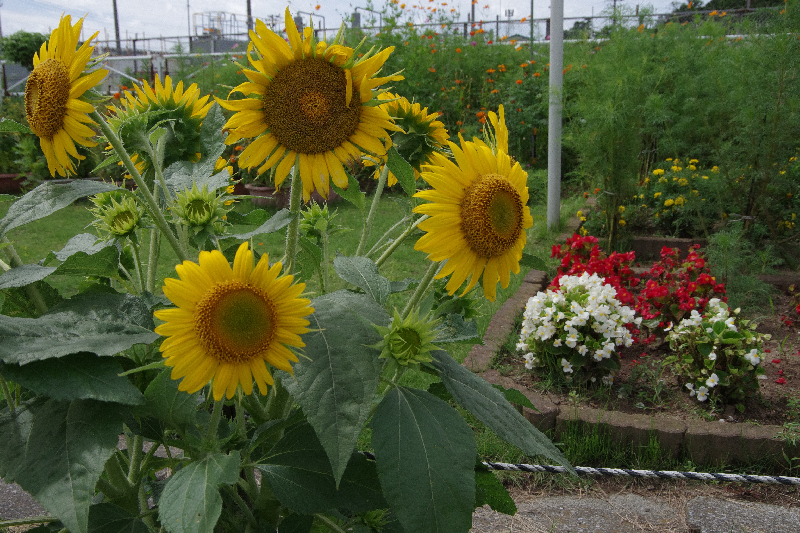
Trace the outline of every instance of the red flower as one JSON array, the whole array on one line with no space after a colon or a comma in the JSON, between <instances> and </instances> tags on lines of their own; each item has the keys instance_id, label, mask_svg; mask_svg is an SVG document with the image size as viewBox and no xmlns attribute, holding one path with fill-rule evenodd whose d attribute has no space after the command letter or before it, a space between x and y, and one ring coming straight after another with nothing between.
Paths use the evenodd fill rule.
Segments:
<instances>
[{"instance_id":1,"label":"red flower","mask_svg":"<svg viewBox=\"0 0 800 533\"><path fill-rule=\"evenodd\" d=\"M781 377L779 379L775 380L775 383L780 384L785 384L786 382L785 378Z\"/></svg>"},{"instance_id":2,"label":"red flower","mask_svg":"<svg viewBox=\"0 0 800 533\"><path fill-rule=\"evenodd\" d=\"M772 362L774 364L779 364L781 363L781 359L773 359Z\"/></svg>"}]
</instances>

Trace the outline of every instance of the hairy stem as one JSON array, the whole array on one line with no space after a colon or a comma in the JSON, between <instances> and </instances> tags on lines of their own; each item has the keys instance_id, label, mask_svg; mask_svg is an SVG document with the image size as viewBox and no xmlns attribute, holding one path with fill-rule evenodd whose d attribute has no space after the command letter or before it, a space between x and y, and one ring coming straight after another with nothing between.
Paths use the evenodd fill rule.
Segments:
<instances>
[{"instance_id":1,"label":"hairy stem","mask_svg":"<svg viewBox=\"0 0 800 533\"><path fill-rule=\"evenodd\" d=\"M290 195L290 204L289 209L293 217L287 228L285 251L285 273L290 274L293 272L299 232L300 212L302 197L302 181L299 170L299 162L296 162L293 168Z\"/></svg>"},{"instance_id":2,"label":"hairy stem","mask_svg":"<svg viewBox=\"0 0 800 533\"><path fill-rule=\"evenodd\" d=\"M373 199L367 219L363 227L361 238L356 251L355 256L361 256L363 253L366 246L370 230L376 214L382 192L388 179L388 174L389 172L388 165L383 165Z\"/></svg>"},{"instance_id":3,"label":"hairy stem","mask_svg":"<svg viewBox=\"0 0 800 533\"><path fill-rule=\"evenodd\" d=\"M156 200L142 178L124 147L121 140L99 112L95 110L89 115L99 126L116 153L135 182L145 201L146 206L156 226L165 236L180 260L184 261L189 259L189 254L180 244L165 218Z\"/></svg>"},{"instance_id":4,"label":"hairy stem","mask_svg":"<svg viewBox=\"0 0 800 533\"><path fill-rule=\"evenodd\" d=\"M420 283L402 312L402 317L405 318L409 315L421 300L425 293L426 293L432 282L436 273L439 263L437 262L431 262L431 264L420 282Z\"/></svg>"},{"instance_id":5,"label":"hairy stem","mask_svg":"<svg viewBox=\"0 0 800 533\"><path fill-rule=\"evenodd\" d=\"M376 262L376 266L380 267L388 258L402 243L414 230L421 222L430 217L427 215L423 215L401 234L384 252Z\"/></svg>"}]
</instances>

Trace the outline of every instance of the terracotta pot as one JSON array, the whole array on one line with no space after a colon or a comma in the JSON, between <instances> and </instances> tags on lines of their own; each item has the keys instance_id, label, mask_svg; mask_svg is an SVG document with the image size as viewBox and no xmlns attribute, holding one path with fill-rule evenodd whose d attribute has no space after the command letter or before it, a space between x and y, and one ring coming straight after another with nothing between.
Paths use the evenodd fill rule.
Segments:
<instances>
[{"instance_id":1,"label":"terracotta pot","mask_svg":"<svg viewBox=\"0 0 800 533\"><path fill-rule=\"evenodd\" d=\"M276 197L275 193L276 191L274 186L269 185L247 184L244 186L248 194L252 196L251 200L254 206L261 207L275 207L280 209L288 205L288 192L280 191Z\"/></svg>"}]
</instances>

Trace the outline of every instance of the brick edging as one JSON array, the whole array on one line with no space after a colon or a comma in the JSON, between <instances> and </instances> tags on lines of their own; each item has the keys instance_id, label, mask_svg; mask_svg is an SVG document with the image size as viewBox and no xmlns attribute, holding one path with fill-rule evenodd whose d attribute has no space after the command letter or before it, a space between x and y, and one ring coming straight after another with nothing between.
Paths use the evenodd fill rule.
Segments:
<instances>
[{"instance_id":1,"label":"brick edging","mask_svg":"<svg viewBox=\"0 0 800 533\"><path fill-rule=\"evenodd\" d=\"M520 390L539 411L523 408L523 415L542 432L553 430L557 439L571 422L578 422L588 430L597 429L608 430L613 444L629 446L647 446L653 436L657 438L662 452L677 458L683 451L696 464L706 464L719 466L733 462L747 462L772 456L783 463L785 457L800 457L800 443L793 445L775 437L784 428L770 425L752 425L745 423L709 422L697 420L678 420L662 415L630 414L562 404L555 397L528 389L516 383L512 378L503 376L497 371L489 368L493 356L513 331L515 316L537 292L545 290L549 281L546 272L531 270L525 277L516 293L509 298L491 319L484 337L484 344L473 346L463 365L490 383ZM571 231L558 238L562 243L571 235Z\"/></svg>"}]
</instances>

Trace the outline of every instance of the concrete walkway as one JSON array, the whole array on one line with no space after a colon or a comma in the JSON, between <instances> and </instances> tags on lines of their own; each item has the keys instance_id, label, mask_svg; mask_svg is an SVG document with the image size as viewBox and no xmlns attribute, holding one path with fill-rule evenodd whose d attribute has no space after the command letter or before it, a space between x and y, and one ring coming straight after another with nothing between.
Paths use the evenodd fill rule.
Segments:
<instances>
[{"instance_id":1,"label":"concrete walkway","mask_svg":"<svg viewBox=\"0 0 800 533\"><path fill-rule=\"evenodd\" d=\"M800 533L800 507L746 502L719 496L719 490L713 490L713 497L699 495L696 489L690 493L683 493L678 488L650 496L628 493L607 495L596 491L584 496L551 496L515 494L518 510L515 517L497 513L485 506L474 513L472 533L646 533ZM45 510L16 484L5 485L0 479L0 519L11 519L45 515Z\"/></svg>"}]
</instances>

